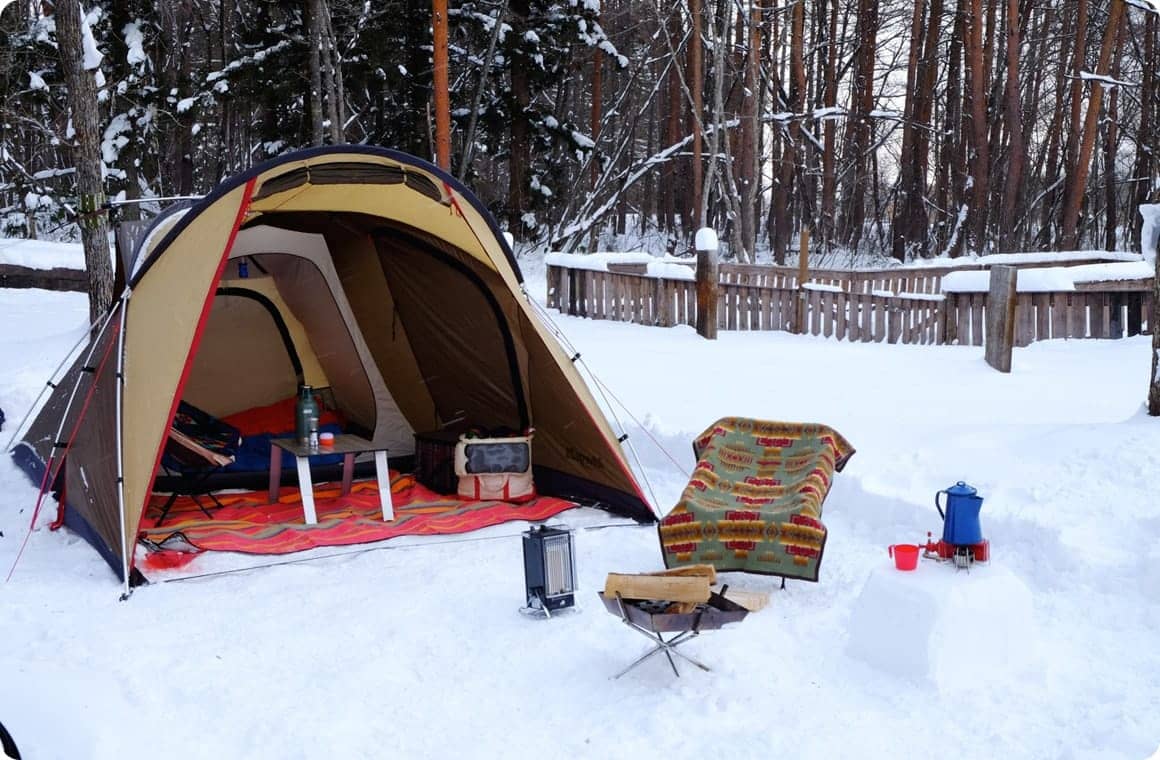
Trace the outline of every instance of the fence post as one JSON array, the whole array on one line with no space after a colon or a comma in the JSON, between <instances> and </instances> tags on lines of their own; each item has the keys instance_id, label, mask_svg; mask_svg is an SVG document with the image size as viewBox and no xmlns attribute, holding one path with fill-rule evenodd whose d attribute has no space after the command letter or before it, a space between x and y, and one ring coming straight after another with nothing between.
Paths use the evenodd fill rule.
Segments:
<instances>
[{"instance_id":1,"label":"fence post","mask_svg":"<svg viewBox=\"0 0 1160 760\"><path fill-rule=\"evenodd\" d=\"M1017 281L1018 270L1013 266L991 266L990 279L990 287L986 307L985 359L988 364L1001 372L1009 373L1011 368L1015 321Z\"/></svg>"},{"instance_id":2,"label":"fence post","mask_svg":"<svg viewBox=\"0 0 1160 760\"><path fill-rule=\"evenodd\" d=\"M717 255L718 239L714 230L706 227L697 231L695 238L695 247L697 251L696 282L697 313L696 318L696 329L698 334L707 339L716 340L718 328L719 271Z\"/></svg>"},{"instance_id":3,"label":"fence post","mask_svg":"<svg viewBox=\"0 0 1160 760\"><path fill-rule=\"evenodd\" d=\"M804 287L809 275L808 247L810 234L809 228L803 226L800 235L798 277L798 286L795 325L794 333L804 334L808 331L807 316L806 291Z\"/></svg>"}]
</instances>

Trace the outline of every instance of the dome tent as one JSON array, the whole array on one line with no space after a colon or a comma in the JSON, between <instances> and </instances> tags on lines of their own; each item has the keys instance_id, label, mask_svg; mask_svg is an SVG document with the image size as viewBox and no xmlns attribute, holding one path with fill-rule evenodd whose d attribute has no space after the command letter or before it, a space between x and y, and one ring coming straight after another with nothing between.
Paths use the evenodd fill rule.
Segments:
<instances>
[{"instance_id":1,"label":"dome tent","mask_svg":"<svg viewBox=\"0 0 1160 760\"><path fill-rule=\"evenodd\" d=\"M532 454L538 490L651 523L655 519L609 425L570 359L540 323L522 291L520 269L494 221L475 197L453 178L420 159L398 152L362 146L337 146L290 153L228 180L186 211L161 218L124 266L128 285L97 337L78 357L19 441L12 455L36 483L49 483L63 493L66 523L93 544L128 586L140 519L152 492L170 423L180 401L187 398L213 414L274 400L303 378L329 386L342 413L397 456L410 453L413 433L464 423L488 428L535 429ZM277 340L294 345L299 362L287 362L268 349Z\"/></svg>"}]
</instances>

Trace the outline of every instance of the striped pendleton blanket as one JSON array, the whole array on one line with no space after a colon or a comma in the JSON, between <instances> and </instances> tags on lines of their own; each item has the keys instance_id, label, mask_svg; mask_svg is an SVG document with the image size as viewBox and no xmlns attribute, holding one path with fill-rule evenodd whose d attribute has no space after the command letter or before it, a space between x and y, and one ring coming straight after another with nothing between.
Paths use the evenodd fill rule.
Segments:
<instances>
[{"instance_id":1,"label":"striped pendleton blanket","mask_svg":"<svg viewBox=\"0 0 1160 760\"><path fill-rule=\"evenodd\" d=\"M841 435L826 425L753 420L735 417L719 420L693 442L698 463L680 500L658 526L665 565L670 568L701 563L711 564L718 570L738 570L817 582L827 531L821 520L823 503L829 491L834 471L840 471L855 451Z\"/></svg>"}]
</instances>

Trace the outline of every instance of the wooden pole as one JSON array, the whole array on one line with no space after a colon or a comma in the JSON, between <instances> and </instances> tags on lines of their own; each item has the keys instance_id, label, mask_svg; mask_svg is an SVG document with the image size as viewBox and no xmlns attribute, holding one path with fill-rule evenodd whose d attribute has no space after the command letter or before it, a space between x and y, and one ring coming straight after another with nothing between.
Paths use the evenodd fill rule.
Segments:
<instances>
[{"instance_id":1,"label":"wooden pole","mask_svg":"<svg viewBox=\"0 0 1160 760\"><path fill-rule=\"evenodd\" d=\"M1014 336L1018 269L1010 266L992 266L990 276L990 287L986 307L985 359L988 364L1001 372L1007 373L1011 371Z\"/></svg>"},{"instance_id":2,"label":"wooden pole","mask_svg":"<svg viewBox=\"0 0 1160 760\"><path fill-rule=\"evenodd\" d=\"M718 323L719 271L717 255L717 237L715 231L709 228L702 228L696 233L695 244L697 251L697 262L695 278L697 307L696 322L697 333L707 339L713 340L717 338Z\"/></svg>"},{"instance_id":3,"label":"wooden pole","mask_svg":"<svg viewBox=\"0 0 1160 760\"><path fill-rule=\"evenodd\" d=\"M436 164L446 171L450 171L450 129L448 39L447 0L433 0L432 6L434 51L433 56L433 81L436 129L435 142Z\"/></svg>"},{"instance_id":4,"label":"wooden pole","mask_svg":"<svg viewBox=\"0 0 1160 760\"><path fill-rule=\"evenodd\" d=\"M1155 264L1155 273L1153 279L1153 298L1148 319L1149 326L1152 336L1152 347L1151 376L1148 397L1148 415L1153 416L1160 416L1160 228L1160 204L1151 206L1157 213L1151 224L1145 223L1142 232L1142 252L1146 255L1151 249ZM1145 213L1141 206L1141 215ZM1129 325L1131 320L1129 315Z\"/></svg>"},{"instance_id":5,"label":"wooden pole","mask_svg":"<svg viewBox=\"0 0 1160 760\"><path fill-rule=\"evenodd\" d=\"M809 245L810 231L808 227L803 227L800 234L799 247L798 282L798 294L794 327L794 332L798 334L806 334L808 326L806 322L807 312L806 290L804 286L809 276Z\"/></svg>"}]
</instances>

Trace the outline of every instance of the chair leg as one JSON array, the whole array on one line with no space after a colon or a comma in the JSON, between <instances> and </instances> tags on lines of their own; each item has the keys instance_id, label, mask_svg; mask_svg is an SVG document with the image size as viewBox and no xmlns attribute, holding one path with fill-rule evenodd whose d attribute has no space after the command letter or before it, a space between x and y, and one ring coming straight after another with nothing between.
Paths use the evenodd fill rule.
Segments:
<instances>
[{"instance_id":1,"label":"chair leg","mask_svg":"<svg viewBox=\"0 0 1160 760\"><path fill-rule=\"evenodd\" d=\"M216 503L217 501L212 494L207 493L205 494L189 494L190 497L198 507L207 517L212 519L213 516L203 503L200 501L199 496L204 495L209 495Z\"/></svg>"},{"instance_id":2,"label":"chair leg","mask_svg":"<svg viewBox=\"0 0 1160 760\"><path fill-rule=\"evenodd\" d=\"M171 494L161 511L161 514L155 525L159 527L167 516L169 512L179 495L176 491Z\"/></svg>"}]
</instances>

